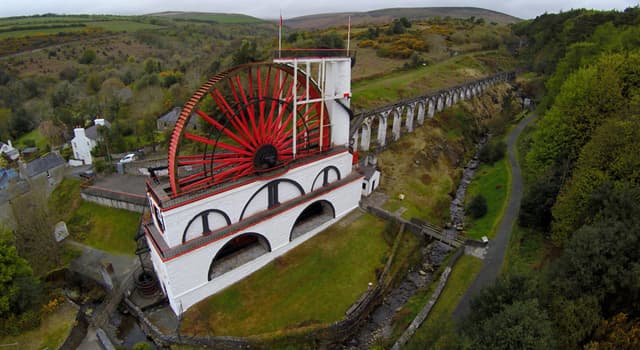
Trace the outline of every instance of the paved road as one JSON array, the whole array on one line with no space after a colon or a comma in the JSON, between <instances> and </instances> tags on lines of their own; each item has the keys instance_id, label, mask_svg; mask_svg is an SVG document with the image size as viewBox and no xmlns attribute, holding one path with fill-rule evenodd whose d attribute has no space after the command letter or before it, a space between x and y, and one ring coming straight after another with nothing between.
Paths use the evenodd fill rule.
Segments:
<instances>
[{"instance_id":1,"label":"paved road","mask_svg":"<svg viewBox=\"0 0 640 350\"><path fill-rule=\"evenodd\" d=\"M481 269L470 287L465 293L454 311L453 316L456 321L460 320L470 311L470 300L479 293L482 288L493 283L500 273L513 225L517 218L521 200L523 195L523 186L520 168L516 156L516 141L525 127L535 118L535 114L531 114L518 123L518 124L508 135L506 141L508 149L507 153L512 175L511 181L511 190L509 200L503 217L497 229L496 237L489 243L489 247Z\"/></svg>"}]
</instances>

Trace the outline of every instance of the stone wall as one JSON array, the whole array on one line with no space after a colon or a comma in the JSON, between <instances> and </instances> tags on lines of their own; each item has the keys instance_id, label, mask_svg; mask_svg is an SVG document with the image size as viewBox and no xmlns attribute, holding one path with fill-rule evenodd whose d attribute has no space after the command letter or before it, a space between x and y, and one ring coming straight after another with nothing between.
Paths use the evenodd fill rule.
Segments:
<instances>
[{"instance_id":1,"label":"stone wall","mask_svg":"<svg viewBox=\"0 0 640 350\"><path fill-rule=\"evenodd\" d=\"M82 199L99 204L104 206L142 213L148 205L146 199L140 196L128 195L123 193L119 193L102 190L92 187L86 187L81 190L81 195Z\"/></svg>"}]
</instances>

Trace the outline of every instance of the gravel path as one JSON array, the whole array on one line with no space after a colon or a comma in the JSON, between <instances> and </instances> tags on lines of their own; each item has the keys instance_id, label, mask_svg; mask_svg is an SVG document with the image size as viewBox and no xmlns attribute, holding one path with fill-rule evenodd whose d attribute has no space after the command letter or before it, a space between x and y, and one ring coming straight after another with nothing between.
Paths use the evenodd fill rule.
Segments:
<instances>
[{"instance_id":1,"label":"gravel path","mask_svg":"<svg viewBox=\"0 0 640 350\"><path fill-rule=\"evenodd\" d=\"M516 142L521 133L528 124L536 117L535 114L531 114L519 122L517 126L511 131L507 137L506 142L508 149L507 153L512 176L511 179L511 190L509 200L503 217L497 229L496 237L489 244L488 251L484 260L482 268L469 288L462 297L453 314L455 320L459 321L470 311L470 300L485 286L492 284L496 279L500 272L505 255L512 228L518 215L520 204L523 194L523 186L520 168L516 156Z\"/></svg>"}]
</instances>

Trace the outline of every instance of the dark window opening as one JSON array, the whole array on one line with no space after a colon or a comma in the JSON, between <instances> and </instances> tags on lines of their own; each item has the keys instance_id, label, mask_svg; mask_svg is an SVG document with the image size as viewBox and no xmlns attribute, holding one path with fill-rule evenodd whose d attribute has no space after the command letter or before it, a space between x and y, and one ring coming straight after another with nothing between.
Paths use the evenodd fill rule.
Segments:
<instances>
[{"instance_id":1,"label":"dark window opening","mask_svg":"<svg viewBox=\"0 0 640 350\"><path fill-rule=\"evenodd\" d=\"M220 249L210 266L208 279L210 280L249 262L264 254L268 253L271 250L269 244L265 238L256 234L245 234L234 238L226 243L224 247Z\"/></svg>"},{"instance_id":2,"label":"dark window opening","mask_svg":"<svg viewBox=\"0 0 640 350\"><path fill-rule=\"evenodd\" d=\"M327 201L322 200L313 203L306 208L299 216L293 226L290 237L291 241L306 233L311 231L321 225L335 218L335 212L333 206Z\"/></svg>"}]
</instances>

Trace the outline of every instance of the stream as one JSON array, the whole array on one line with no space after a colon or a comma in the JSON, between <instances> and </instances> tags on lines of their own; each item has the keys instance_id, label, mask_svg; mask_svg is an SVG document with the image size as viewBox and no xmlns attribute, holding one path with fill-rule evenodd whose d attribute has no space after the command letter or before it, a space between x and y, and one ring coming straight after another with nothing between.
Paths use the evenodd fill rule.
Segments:
<instances>
[{"instance_id":1,"label":"stream","mask_svg":"<svg viewBox=\"0 0 640 350\"><path fill-rule=\"evenodd\" d=\"M448 255L452 248L439 242L434 241L421 249L422 260L419 268L410 270L400 284L388 293L381 304L373 311L365 323L354 336L347 340L343 349L354 350L369 349L374 345L385 342L392 336L394 318L411 297L420 289L425 288L433 279L433 273L441 264ZM474 156L464 168L461 180L450 205L450 222L444 229L445 236L453 239L457 237L459 231L463 229L464 215L464 202L467 189L473 178L479 165L479 160L478 156L481 149L486 143L488 138L484 136L476 145L476 151Z\"/></svg>"}]
</instances>

